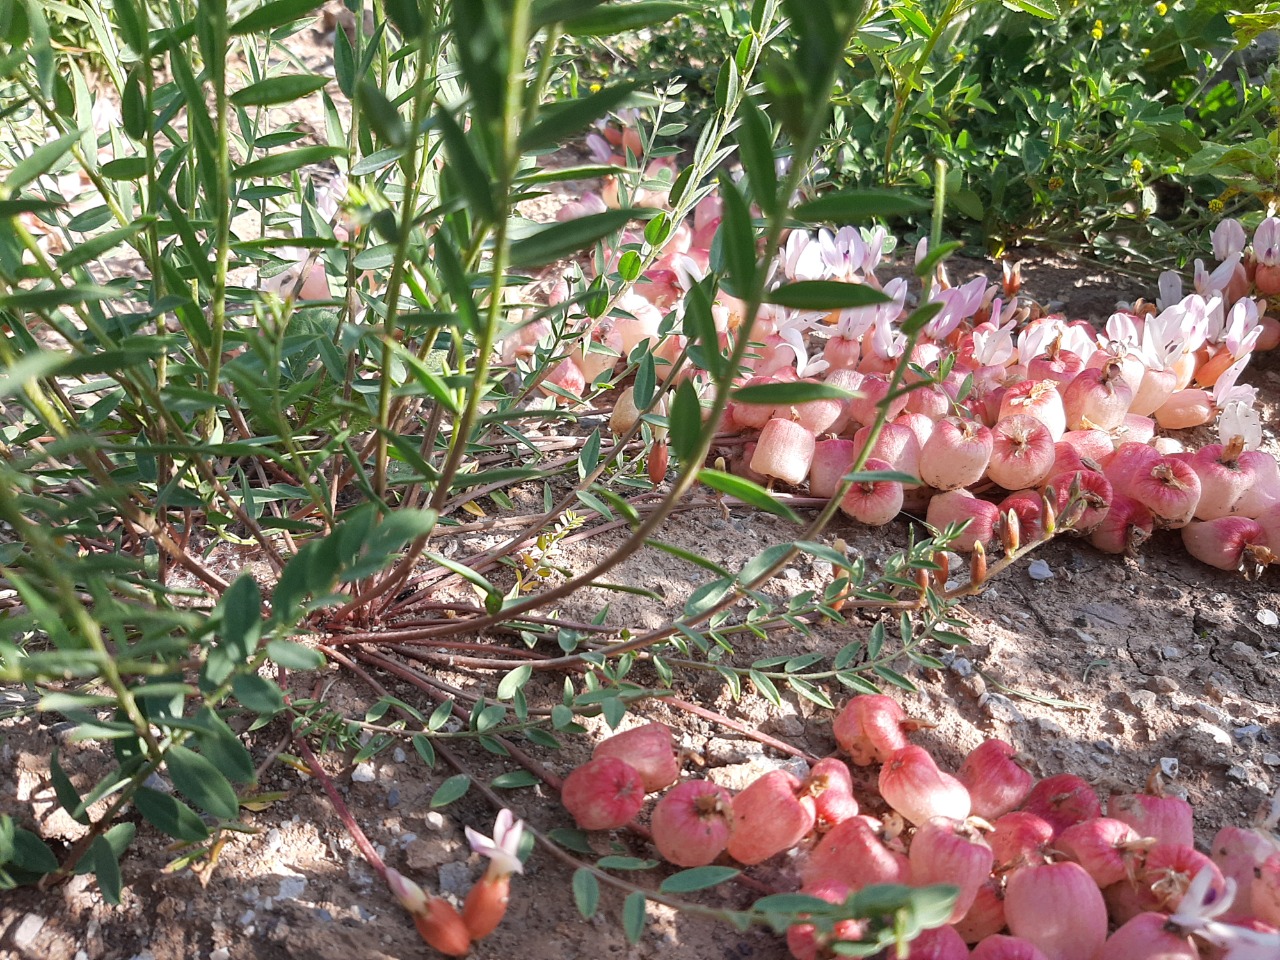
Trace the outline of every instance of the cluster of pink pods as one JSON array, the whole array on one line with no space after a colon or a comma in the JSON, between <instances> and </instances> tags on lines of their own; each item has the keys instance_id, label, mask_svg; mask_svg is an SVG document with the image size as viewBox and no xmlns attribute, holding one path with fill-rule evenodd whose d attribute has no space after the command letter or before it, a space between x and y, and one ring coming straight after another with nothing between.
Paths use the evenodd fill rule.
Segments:
<instances>
[{"instance_id":1,"label":"cluster of pink pods","mask_svg":"<svg viewBox=\"0 0 1280 960\"><path fill-rule=\"evenodd\" d=\"M623 827L640 813L646 793L669 788L651 810L652 839L664 859L684 868L726 859L751 866L792 850L790 863L800 891L835 904L873 884L954 885L959 893L948 924L926 932L910 945L911 960L1261 960L1280 957L1280 840L1273 832L1276 817L1256 829L1220 829L1206 853L1196 848L1191 804L1163 793L1155 776L1143 792L1111 795L1104 805L1091 785L1072 773L1037 779L1022 765L1012 745L993 738L971 752L954 776L940 769L925 749L908 742L907 734L918 727L888 695L864 695L849 701L832 727L839 749L855 767L879 766L877 783L864 798L874 809L888 808L879 819L860 812L850 767L838 755L820 760L804 780L779 769L764 775L736 794L703 779L681 781L668 727L654 723L604 740L593 759L575 770L565 782L562 800L585 830ZM797 960L835 957L839 942L859 940L863 922L849 919L822 930L801 921L788 930L787 943Z\"/></svg>"}]
</instances>

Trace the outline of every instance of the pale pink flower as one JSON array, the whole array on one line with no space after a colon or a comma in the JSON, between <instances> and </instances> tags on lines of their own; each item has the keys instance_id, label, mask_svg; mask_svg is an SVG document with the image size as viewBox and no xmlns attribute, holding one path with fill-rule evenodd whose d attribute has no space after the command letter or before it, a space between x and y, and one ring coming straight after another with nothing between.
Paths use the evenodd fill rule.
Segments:
<instances>
[{"instance_id":1,"label":"pale pink flower","mask_svg":"<svg viewBox=\"0 0 1280 960\"><path fill-rule=\"evenodd\" d=\"M513 873L523 873L523 865L519 857L519 850L524 828L523 820L516 820L509 809L503 808L496 818L493 839L480 834L469 826L465 827L465 834L473 851L489 858L491 862L488 872L500 876L507 876Z\"/></svg>"},{"instance_id":2,"label":"pale pink flower","mask_svg":"<svg viewBox=\"0 0 1280 960\"><path fill-rule=\"evenodd\" d=\"M1260 224L1255 233L1253 243L1254 256L1259 264L1271 266L1280 266L1280 218L1274 217L1268 217Z\"/></svg>"},{"instance_id":3,"label":"pale pink flower","mask_svg":"<svg viewBox=\"0 0 1280 960\"><path fill-rule=\"evenodd\" d=\"M1232 256L1242 254L1245 248L1247 238L1244 229L1239 222L1231 218L1227 218L1220 222L1211 234L1213 254L1220 262L1228 259Z\"/></svg>"}]
</instances>

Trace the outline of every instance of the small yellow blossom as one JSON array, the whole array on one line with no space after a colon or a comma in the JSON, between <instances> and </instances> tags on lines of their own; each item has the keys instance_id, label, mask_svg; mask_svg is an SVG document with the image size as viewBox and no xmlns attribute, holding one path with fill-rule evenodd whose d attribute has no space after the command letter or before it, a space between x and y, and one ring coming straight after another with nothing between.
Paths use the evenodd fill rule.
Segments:
<instances>
[{"instance_id":1,"label":"small yellow blossom","mask_svg":"<svg viewBox=\"0 0 1280 960\"><path fill-rule=\"evenodd\" d=\"M590 84L589 89L591 93L595 93L599 92L602 88L602 83L601 85L599 82Z\"/></svg>"},{"instance_id":2,"label":"small yellow blossom","mask_svg":"<svg viewBox=\"0 0 1280 960\"><path fill-rule=\"evenodd\" d=\"M1103 20L1096 19L1090 34L1095 41L1102 39L1104 32Z\"/></svg>"},{"instance_id":3,"label":"small yellow blossom","mask_svg":"<svg viewBox=\"0 0 1280 960\"><path fill-rule=\"evenodd\" d=\"M1208 206L1209 212L1215 215L1219 214L1223 211L1224 205L1222 200L1215 198L1209 201Z\"/></svg>"},{"instance_id":4,"label":"small yellow blossom","mask_svg":"<svg viewBox=\"0 0 1280 960\"><path fill-rule=\"evenodd\" d=\"M1135 158L1130 163L1131 172L1136 176L1142 173L1144 168L1143 162L1139 159Z\"/></svg>"},{"instance_id":5,"label":"small yellow blossom","mask_svg":"<svg viewBox=\"0 0 1280 960\"><path fill-rule=\"evenodd\" d=\"M1168 8L1166 4L1162 2L1157 2L1154 7L1155 12L1158 16L1163 17L1167 14Z\"/></svg>"},{"instance_id":6,"label":"small yellow blossom","mask_svg":"<svg viewBox=\"0 0 1280 960\"><path fill-rule=\"evenodd\" d=\"M1048 186L1051 191L1058 191L1066 184L1062 177L1058 176L1052 176L1048 182Z\"/></svg>"}]
</instances>

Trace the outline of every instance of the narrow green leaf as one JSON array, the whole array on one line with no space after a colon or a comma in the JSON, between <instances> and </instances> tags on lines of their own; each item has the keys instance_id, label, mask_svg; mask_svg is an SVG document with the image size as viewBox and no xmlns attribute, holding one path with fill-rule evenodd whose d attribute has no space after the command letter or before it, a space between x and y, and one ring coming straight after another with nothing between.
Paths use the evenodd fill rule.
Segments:
<instances>
[{"instance_id":1,"label":"narrow green leaf","mask_svg":"<svg viewBox=\"0 0 1280 960\"><path fill-rule=\"evenodd\" d=\"M471 784L470 778L464 774L458 774L447 778L433 794L429 802L429 808L434 809L439 809L459 799L467 793Z\"/></svg>"},{"instance_id":2,"label":"narrow green leaf","mask_svg":"<svg viewBox=\"0 0 1280 960\"><path fill-rule=\"evenodd\" d=\"M305 17L317 9L313 0L272 0L243 17L229 28L231 36L262 33Z\"/></svg>"},{"instance_id":3,"label":"narrow green leaf","mask_svg":"<svg viewBox=\"0 0 1280 960\"><path fill-rule=\"evenodd\" d=\"M329 78L312 74L289 74L269 78L249 85L231 94L229 100L237 107L265 106L295 101L321 89L329 82Z\"/></svg>"},{"instance_id":4,"label":"narrow green leaf","mask_svg":"<svg viewBox=\"0 0 1280 960\"><path fill-rule=\"evenodd\" d=\"M10 172L5 182L10 194L16 193L24 186L46 173L65 156L80 138L80 131L73 131L51 142L35 148L30 155L17 163Z\"/></svg>"},{"instance_id":5,"label":"narrow green leaf","mask_svg":"<svg viewBox=\"0 0 1280 960\"><path fill-rule=\"evenodd\" d=\"M749 208L740 190L727 174L722 172L720 178L720 191L723 201L723 218L717 237L726 270L733 283L734 292L741 296L750 294L755 288L755 278L758 267L756 235Z\"/></svg>"},{"instance_id":6,"label":"narrow green leaf","mask_svg":"<svg viewBox=\"0 0 1280 960\"><path fill-rule=\"evenodd\" d=\"M268 155L235 168L232 175L239 179L268 178L282 175L309 165L318 164L346 154L344 147L320 146L310 146L285 151L280 153Z\"/></svg>"},{"instance_id":7,"label":"narrow green leaf","mask_svg":"<svg viewBox=\"0 0 1280 960\"><path fill-rule=\"evenodd\" d=\"M624 934L628 942L633 945L639 942L644 932L647 918L646 909L646 898L643 892L637 890L630 893L624 901L622 916Z\"/></svg>"},{"instance_id":8,"label":"narrow green leaf","mask_svg":"<svg viewBox=\"0 0 1280 960\"><path fill-rule=\"evenodd\" d=\"M768 119L749 95L743 100L740 112L740 125L736 133L739 146L739 153L748 176L752 194L762 211L771 216L776 213L779 203L777 177L773 147L773 138Z\"/></svg>"},{"instance_id":9,"label":"narrow green leaf","mask_svg":"<svg viewBox=\"0 0 1280 960\"><path fill-rule=\"evenodd\" d=\"M613 210L543 227L530 235L512 243L510 250L511 266L522 268L542 266L560 259L573 256L605 237L620 230L631 220L647 214L643 211L623 209Z\"/></svg>"},{"instance_id":10,"label":"narrow green leaf","mask_svg":"<svg viewBox=\"0 0 1280 960\"><path fill-rule=\"evenodd\" d=\"M232 689L237 700L248 709L260 714L273 715L280 712L286 707L281 690L271 679L254 673L240 675L233 680Z\"/></svg>"},{"instance_id":11,"label":"narrow green leaf","mask_svg":"<svg viewBox=\"0 0 1280 960\"><path fill-rule=\"evenodd\" d=\"M116 853L105 837L99 836L94 841L90 848L89 854L93 862L93 869L105 902L116 906L121 902L122 880Z\"/></svg>"},{"instance_id":12,"label":"narrow green leaf","mask_svg":"<svg viewBox=\"0 0 1280 960\"><path fill-rule=\"evenodd\" d=\"M830 193L798 206L793 213L797 219L808 222L829 222L843 225L871 219L888 219L906 216L928 210L927 203L898 191L884 190L862 190Z\"/></svg>"},{"instance_id":13,"label":"narrow green leaf","mask_svg":"<svg viewBox=\"0 0 1280 960\"><path fill-rule=\"evenodd\" d=\"M239 804L235 791L219 769L205 757L184 746L176 745L169 748L165 761L170 775L177 789L202 809L214 816L224 820L233 820L238 816Z\"/></svg>"},{"instance_id":14,"label":"narrow green leaf","mask_svg":"<svg viewBox=\"0 0 1280 960\"><path fill-rule=\"evenodd\" d=\"M406 40L411 40L420 36L424 31L426 23L419 8L418 0L384 0L384 8L388 17Z\"/></svg>"},{"instance_id":15,"label":"narrow green leaf","mask_svg":"<svg viewBox=\"0 0 1280 960\"><path fill-rule=\"evenodd\" d=\"M619 33L639 30L652 25L669 21L682 14L697 12L697 7L688 3L663 0L643 0L639 2L610 5L601 9L593 9L575 16L567 16L561 21L566 34L579 37L608 36ZM562 8L568 5L561 3ZM541 18L543 22L551 22Z\"/></svg>"},{"instance_id":16,"label":"narrow green leaf","mask_svg":"<svg viewBox=\"0 0 1280 960\"><path fill-rule=\"evenodd\" d=\"M812 281L799 281L782 285L765 295L766 302L801 310L833 310L867 306L887 302L891 299L881 291L869 285L836 281L816 280Z\"/></svg>"},{"instance_id":17,"label":"narrow green leaf","mask_svg":"<svg viewBox=\"0 0 1280 960\"><path fill-rule=\"evenodd\" d=\"M129 224L84 241L73 246L56 259L59 270L68 271L74 267L80 266L113 250L120 245L127 242L156 220L153 216L143 216Z\"/></svg>"},{"instance_id":18,"label":"narrow green leaf","mask_svg":"<svg viewBox=\"0 0 1280 960\"><path fill-rule=\"evenodd\" d=\"M795 381L761 384L741 387L732 394L735 401L746 404L783 405L799 404L821 399L831 399L844 400L859 396L859 394L831 384L805 381Z\"/></svg>"},{"instance_id":19,"label":"narrow green leaf","mask_svg":"<svg viewBox=\"0 0 1280 960\"><path fill-rule=\"evenodd\" d=\"M575 902L580 913L584 918L589 920L596 914L599 905L600 893L598 880L590 870L584 867L575 871L572 880L572 888Z\"/></svg>"},{"instance_id":20,"label":"narrow green leaf","mask_svg":"<svg viewBox=\"0 0 1280 960\"><path fill-rule=\"evenodd\" d=\"M720 492L736 498L748 504L784 518L794 523L800 523L800 518L790 508L774 499L770 493L762 487L747 479L714 469L701 469L698 475L699 481Z\"/></svg>"},{"instance_id":21,"label":"narrow green leaf","mask_svg":"<svg viewBox=\"0 0 1280 960\"><path fill-rule=\"evenodd\" d=\"M19 827L13 830L13 850L11 863L31 873L42 874L53 873L59 866L56 856L38 835L27 829Z\"/></svg>"},{"instance_id":22,"label":"narrow green leaf","mask_svg":"<svg viewBox=\"0 0 1280 960\"><path fill-rule=\"evenodd\" d=\"M473 214L486 223L496 222L498 214L492 193L489 168L476 153L467 134L452 113L441 106L435 114L449 162L448 171L457 182L463 193Z\"/></svg>"},{"instance_id":23,"label":"narrow green leaf","mask_svg":"<svg viewBox=\"0 0 1280 960\"><path fill-rule=\"evenodd\" d=\"M1010 9L1022 11L1042 19L1053 20L1061 16L1061 9L1055 0L1003 0L1004 5Z\"/></svg>"},{"instance_id":24,"label":"narrow green leaf","mask_svg":"<svg viewBox=\"0 0 1280 960\"><path fill-rule=\"evenodd\" d=\"M670 422L670 436L672 449L683 463L689 460L698 452L700 435L703 426L701 405L691 379L686 379L680 382L671 405Z\"/></svg>"},{"instance_id":25,"label":"narrow green leaf","mask_svg":"<svg viewBox=\"0 0 1280 960\"><path fill-rule=\"evenodd\" d=\"M584 98L552 104L542 108L536 123L521 134L519 142L521 151L531 151L542 147L559 145L593 122L626 103L634 94L639 81L628 81L606 87Z\"/></svg>"},{"instance_id":26,"label":"narrow green leaf","mask_svg":"<svg viewBox=\"0 0 1280 960\"><path fill-rule=\"evenodd\" d=\"M397 109L380 89L371 80L360 80L357 89L357 94L360 108L373 130L383 142L392 148L400 148L406 145L408 138L406 127Z\"/></svg>"},{"instance_id":27,"label":"narrow green leaf","mask_svg":"<svg viewBox=\"0 0 1280 960\"><path fill-rule=\"evenodd\" d=\"M324 655L317 650L306 647L298 643L282 640L270 640L267 645L266 650L271 659L280 666L293 670L313 670L320 669L325 663Z\"/></svg>"},{"instance_id":28,"label":"narrow green leaf","mask_svg":"<svg viewBox=\"0 0 1280 960\"><path fill-rule=\"evenodd\" d=\"M731 867L711 865L683 870L665 879L660 886L660 892L667 894L682 894L710 888L725 882L739 875L742 871Z\"/></svg>"},{"instance_id":29,"label":"narrow green leaf","mask_svg":"<svg viewBox=\"0 0 1280 960\"><path fill-rule=\"evenodd\" d=\"M532 787L538 785L541 781L533 774L526 770L516 770L495 776L489 785L496 789L512 789Z\"/></svg>"},{"instance_id":30,"label":"narrow green leaf","mask_svg":"<svg viewBox=\"0 0 1280 960\"><path fill-rule=\"evenodd\" d=\"M88 825L90 820L78 791L73 784L60 763L57 748L53 749L50 760L50 772L56 796L60 805L77 823Z\"/></svg>"}]
</instances>

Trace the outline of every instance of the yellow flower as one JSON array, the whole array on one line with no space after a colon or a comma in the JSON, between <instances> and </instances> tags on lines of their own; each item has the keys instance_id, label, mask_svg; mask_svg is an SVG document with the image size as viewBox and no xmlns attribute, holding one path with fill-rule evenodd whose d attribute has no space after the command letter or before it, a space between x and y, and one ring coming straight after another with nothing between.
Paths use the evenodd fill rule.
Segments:
<instances>
[{"instance_id":1,"label":"yellow flower","mask_svg":"<svg viewBox=\"0 0 1280 960\"><path fill-rule=\"evenodd\" d=\"M1216 198L1209 201L1208 205L1208 209L1210 213L1215 215L1219 214L1223 211L1224 205L1222 200Z\"/></svg>"},{"instance_id":2,"label":"yellow flower","mask_svg":"<svg viewBox=\"0 0 1280 960\"><path fill-rule=\"evenodd\" d=\"M1163 17L1167 14L1168 8L1166 4L1162 2L1157 2L1153 8L1158 16Z\"/></svg>"},{"instance_id":3,"label":"yellow flower","mask_svg":"<svg viewBox=\"0 0 1280 960\"><path fill-rule=\"evenodd\" d=\"M1090 34L1095 41L1102 39L1104 32L1104 26L1102 21L1098 18L1095 22Z\"/></svg>"},{"instance_id":4,"label":"yellow flower","mask_svg":"<svg viewBox=\"0 0 1280 960\"><path fill-rule=\"evenodd\" d=\"M1131 171L1135 176L1141 174L1144 168L1143 162L1139 159L1136 158L1131 161L1130 165Z\"/></svg>"},{"instance_id":5,"label":"yellow flower","mask_svg":"<svg viewBox=\"0 0 1280 960\"><path fill-rule=\"evenodd\" d=\"M590 84L589 89L591 93L595 93L599 92L602 88L602 83L601 85L599 82Z\"/></svg>"},{"instance_id":6,"label":"yellow flower","mask_svg":"<svg viewBox=\"0 0 1280 960\"><path fill-rule=\"evenodd\" d=\"M1058 191L1066 184L1062 177L1058 176L1052 176L1048 182L1048 186L1051 191Z\"/></svg>"}]
</instances>

